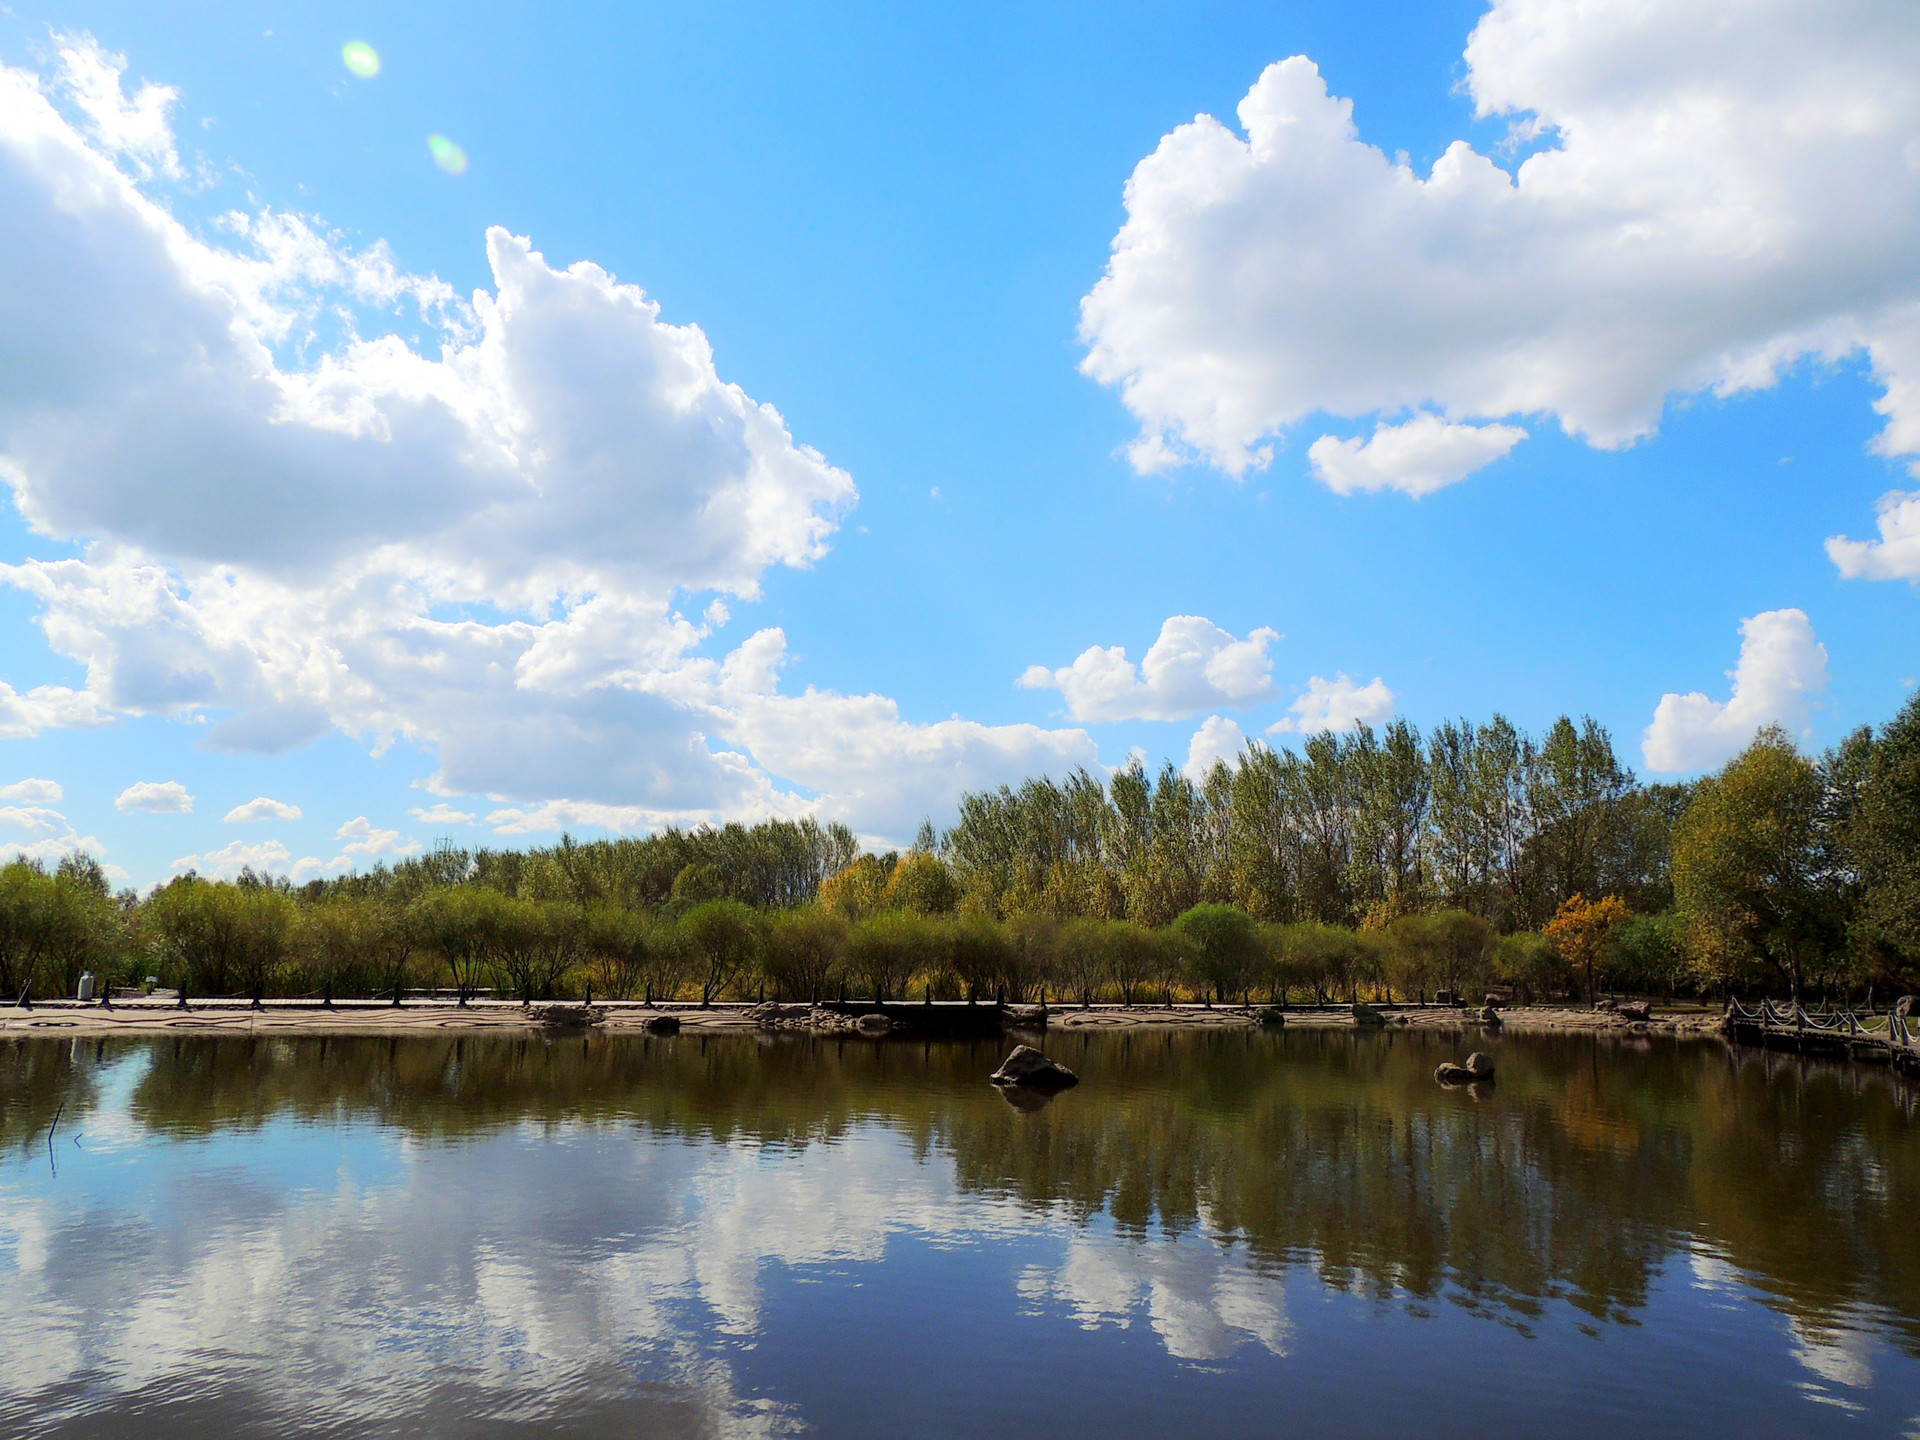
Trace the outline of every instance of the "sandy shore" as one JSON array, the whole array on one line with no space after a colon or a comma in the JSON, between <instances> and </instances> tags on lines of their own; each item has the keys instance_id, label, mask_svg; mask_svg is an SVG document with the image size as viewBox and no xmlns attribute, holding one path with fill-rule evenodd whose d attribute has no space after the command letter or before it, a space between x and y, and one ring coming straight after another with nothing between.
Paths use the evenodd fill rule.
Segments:
<instances>
[{"instance_id":1,"label":"sandy shore","mask_svg":"<svg viewBox=\"0 0 1920 1440\"><path fill-rule=\"evenodd\" d=\"M119 1001L111 1008L74 1002L39 1002L30 1009L0 1008L0 1033L20 1038L143 1036L167 1034L387 1035L455 1031L465 1033L540 1033L552 1030L543 1018L544 1005L529 1009L510 1001L480 1001L461 1007L450 1001L412 1001L398 1007L382 1002L338 1002L331 1008L305 1001L270 1001L258 1011L244 1001L195 1001L184 1011L169 1001ZM1719 1031L1720 1010L1678 1005L1654 1011L1652 1022L1629 1022L1609 1012L1570 1008L1518 1007L1501 1012L1507 1033L1580 1032L1635 1034L1701 1034ZM1046 1025L1054 1030L1245 1029L1259 1024L1247 1011L1231 1008L1098 1005L1049 1010ZM705 1010L689 1003L649 1008L633 1001L594 1005L597 1033L644 1033L649 1023L664 1014L676 1017L685 1033L750 1033L760 1028L749 1004L719 1004ZM1483 1027L1466 1012L1438 1007L1412 1007L1392 1014L1391 1027L1480 1033ZM1288 1029L1354 1029L1354 1016L1344 1008L1287 1011Z\"/></svg>"}]
</instances>

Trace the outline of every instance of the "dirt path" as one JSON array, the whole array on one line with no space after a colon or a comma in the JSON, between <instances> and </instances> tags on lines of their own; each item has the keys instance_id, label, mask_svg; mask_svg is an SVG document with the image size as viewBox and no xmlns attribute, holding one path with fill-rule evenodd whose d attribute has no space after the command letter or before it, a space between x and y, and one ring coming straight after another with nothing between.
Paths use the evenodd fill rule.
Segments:
<instances>
[{"instance_id":1,"label":"dirt path","mask_svg":"<svg viewBox=\"0 0 1920 1440\"><path fill-rule=\"evenodd\" d=\"M96 1004L41 1002L30 1009L0 1008L0 1034L22 1038L141 1036L169 1034L388 1035L455 1031L465 1033L532 1033L547 1030L540 1005L529 1009L510 1001L478 1001L462 1007L451 1001L413 1001L398 1007L383 1003L341 1002L330 1008L308 1001L270 1001L258 1011L244 1001L194 1002L184 1011L165 1001L123 1001L108 1009ZM1721 1012L1690 1005L1655 1010L1652 1022L1629 1022L1609 1012L1567 1008L1521 1007L1502 1011L1502 1027L1506 1032L1709 1033L1719 1031ZM1259 1023L1250 1013L1233 1007L1101 1005L1050 1010L1047 1027L1056 1030L1245 1029ZM690 1033L746 1033L758 1028L747 1004L723 1004L705 1010L690 1004L650 1008L632 1001L594 1005L597 1032L642 1033L655 1018L669 1013ZM1392 1012L1391 1026L1478 1033L1482 1028L1469 1012L1435 1007ZM1287 1011L1285 1022L1290 1029L1354 1029L1357 1025L1350 1011L1340 1009Z\"/></svg>"}]
</instances>

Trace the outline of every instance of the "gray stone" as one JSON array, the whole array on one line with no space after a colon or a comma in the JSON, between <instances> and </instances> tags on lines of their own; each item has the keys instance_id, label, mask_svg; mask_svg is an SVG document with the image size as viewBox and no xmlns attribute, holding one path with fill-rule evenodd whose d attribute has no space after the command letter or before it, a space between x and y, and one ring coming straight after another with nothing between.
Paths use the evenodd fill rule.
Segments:
<instances>
[{"instance_id":1,"label":"gray stone","mask_svg":"<svg viewBox=\"0 0 1920 1440\"><path fill-rule=\"evenodd\" d=\"M1472 1052L1463 1064L1450 1062L1443 1063L1436 1069L1435 1079L1444 1085L1470 1083L1490 1080L1494 1077L1495 1067L1490 1057L1480 1052Z\"/></svg>"},{"instance_id":2,"label":"gray stone","mask_svg":"<svg viewBox=\"0 0 1920 1440\"><path fill-rule=\"evenodd\" d=\"M534 1018L547 1027L565 1029L583 1029L600 1023L602 1015L590 1006L567 1004L550 1004L533 1010Z\"/></svg>"},{"instance_id":3,"label":"gray stone","mask_svg":"<svg viewBox=\"0 0 1920 1440\"><path fill-rule=\"evenodd\" d=\"M1042 1089L1061 1090L1078 1084L1078 1076L1069 1069L1051 1060L1039 1051L1025 1045L1017 1045L990 1078L995 1085L1005 1086L1014 1085Z\"/></svg>"}]
</instances>

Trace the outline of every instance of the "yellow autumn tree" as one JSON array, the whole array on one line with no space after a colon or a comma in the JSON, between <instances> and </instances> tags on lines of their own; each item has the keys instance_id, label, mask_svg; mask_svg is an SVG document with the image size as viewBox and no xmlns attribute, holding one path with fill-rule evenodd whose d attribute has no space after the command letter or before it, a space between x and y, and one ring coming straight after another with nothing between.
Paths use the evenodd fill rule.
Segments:
<instances>
[{"instance_id":1,"label":"yellow autumn tree","mask_svg":"<svg viewBox=\"0 0 1920 1440\"><path fill-rule=\"evenodd\" d=\"M1632 918L1630 909L1618 897L1608 896L1594 903L1576 893L1560 906L1554 918L1544 928L1544 933L1556 946L1569 963L1585 971L1589 1004L1595 995L1594 972L1596 962L1605 955L1614 934Z\"/></svg>"}]
</instances>

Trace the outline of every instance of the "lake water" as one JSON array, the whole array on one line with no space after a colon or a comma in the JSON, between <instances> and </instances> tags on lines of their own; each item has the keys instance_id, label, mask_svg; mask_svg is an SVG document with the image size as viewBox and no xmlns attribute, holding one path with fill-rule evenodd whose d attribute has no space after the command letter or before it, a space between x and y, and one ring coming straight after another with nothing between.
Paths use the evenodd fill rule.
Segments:
<instances>
[{"instance_id":1,"label":"lake water","mask_svg":"<svg viewBox=\"0 0 1920 1440\"><path fill-rule=\"evenodd\" d=\"M6 1435L865 1436L1920 1436L1920 1124L1911 1085L1887 1074L1693 1043L1512 1036L1494 1043L1499 1083L1476 1093L1437 1087L1431 1069L1462 1047L1438 1036L1288 1033L1051 1037L1084 1083L1033 1114L1014 1109L984 1082L1004 1045L754 1038L27 1042L0 1049L0 1427Z\"/></svg>"}]
</instances>

